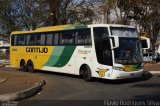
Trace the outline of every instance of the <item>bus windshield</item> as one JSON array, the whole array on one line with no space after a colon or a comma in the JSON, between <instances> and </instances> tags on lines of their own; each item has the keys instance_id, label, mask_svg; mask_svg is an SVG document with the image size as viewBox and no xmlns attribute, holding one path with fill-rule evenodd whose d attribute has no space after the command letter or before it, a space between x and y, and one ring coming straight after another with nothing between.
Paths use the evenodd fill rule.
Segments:
<instances>
[{"instance_id":1,"label":"bus windshield","mask_svg":"<svg viewBox=\"0 0 160 106\"><path fill-rule=\"evenodd\" d=\"M118 49L117 47L114 51L115 53L115 62L117 63L129 65L130 64L134 64L141 63L143 62L143 58L142 53L140 40L137 38L121 38L123 37L119 38L120 42L119 40L120 45Z\"/></svg>"},{"instance_id":2,"label":"bus windshield","mask_svg":"<svg viewBox=\"0 0 160 106\"><path fill-rule=\"evenodd\" d=\"M138 38L138 33L136 28L132 28L120 27L110 27L112 35L116 35L120 37L134 37Z\"/></svg>"},{"instance_id":3,"label":"bus windshield","mask_svg":"<svg viewBox=\"0 0 160 106\"><path fill-rule=\"evenodd\" d=\"M142 63L143 62L142 49L140 40L139 40L137 32L135 28L111 28L111 31L112 35L118 35L119 37L119 48L114 49L115 60L115 64L116 63L127 65ZM118 33L119 32L121 33Z\"/></svg>"}]
</instances>

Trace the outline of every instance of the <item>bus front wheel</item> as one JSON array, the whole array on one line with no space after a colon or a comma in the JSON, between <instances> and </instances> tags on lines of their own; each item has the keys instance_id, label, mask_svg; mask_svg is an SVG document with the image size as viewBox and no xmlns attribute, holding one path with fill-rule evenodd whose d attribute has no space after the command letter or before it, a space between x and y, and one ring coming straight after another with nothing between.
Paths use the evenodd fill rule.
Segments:
<instances>
[{"instance_id":1,"label":"bus front wheel","mask_svg":"<svg viewBox=\"0 0 160 106\"><path fill-rule=\"evenodd\" d=\"M34 65L32 61L28 61L27 63L28 71L30 72L34 72Z\"/></svg>"},{"instance_id":2,"label":"bus front wheel","mask_svg":"<svg viewBox=\"0 0 160 106\"><path fill-rule=\"evenodd\" d=\"M85 65L81 67L81 73L82 75L84 80L88 82L91 81L92 77L91 74L91 70L88 65Z\"/></svg>"}]
</instances>

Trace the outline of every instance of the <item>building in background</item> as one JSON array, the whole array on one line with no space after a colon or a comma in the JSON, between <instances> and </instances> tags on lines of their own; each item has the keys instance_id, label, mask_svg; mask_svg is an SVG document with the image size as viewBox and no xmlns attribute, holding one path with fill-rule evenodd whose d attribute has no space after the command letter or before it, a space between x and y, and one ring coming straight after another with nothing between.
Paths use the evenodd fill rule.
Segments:
<instances>
[{"instance_id":1,"label":"building in background","mask_svg":"<svg viewBox=\"0 0 160 106\"><path fill-rule=\"evenodd\" d=\"M0 63L7 62L9 62L10 49L10 45L9 42L4 41L0 41Z\"/></svg>"}]
</instances>

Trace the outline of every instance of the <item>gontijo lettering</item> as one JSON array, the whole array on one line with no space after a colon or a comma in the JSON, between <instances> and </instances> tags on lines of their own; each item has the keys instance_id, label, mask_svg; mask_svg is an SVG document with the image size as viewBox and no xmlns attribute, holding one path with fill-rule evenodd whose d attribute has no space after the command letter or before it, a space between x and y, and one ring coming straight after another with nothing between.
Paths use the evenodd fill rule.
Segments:
<instances>
[{"instance_id":1,"label":"gontijo lettering","mask_svg":"<svg viewBox=\"0 0 160 106\"><path fill-rule=\"evenodd\" d=\"M48 53L48 48L46 47L42 48L38 47L27 47L26 50L27 53Z\"/></svg>"}]
</instances>

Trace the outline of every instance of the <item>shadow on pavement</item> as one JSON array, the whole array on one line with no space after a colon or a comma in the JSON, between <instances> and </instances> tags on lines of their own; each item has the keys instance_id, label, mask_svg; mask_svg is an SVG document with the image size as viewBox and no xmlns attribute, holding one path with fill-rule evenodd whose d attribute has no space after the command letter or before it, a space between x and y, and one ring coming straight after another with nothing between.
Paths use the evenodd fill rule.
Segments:
<instances>
[{"instance_id":1,"label":"shadow on pavement","mask_svg":"<svg viewBox=\"0 0 160 106\"><path fill-rule=\"evenodd\" d=\"M131 87L133 87L146 88L160 88L160 83L144 83L142 84L136 84Z\"/></svg>"},{"instance_id":2,"label":"shadow on pavement","mask_svg":"<svg viewBox=\"0 0 160 106\"><path fill-rule=\"evenodd\" d=\"M94 79L90 82L97 82L107 84L121 84L134 83L139 82L146 81L152 78L154 76L148 71L144 71L144 73L143 77L133 78L126 79L112 80L103 79L97 78L92 78ZM83 80L81 76L74 75L62 73L55 72L45 71L40 70L36 70L35 73L39 73L46 74L54 75L67 77L70 78L68 77L72 78L79 79ZM6 70L14 70L12 69L16 70L18 69L10 68L3 68ZM19 71L21 71L20 69Z\"/></svg>"},{"instance_id":3,"label":"shadow on pavement","mask_svg":"<svg viewBox=\"0 0 160 106\"><path fill-rule=\"evenodd\" d=\"M146 71L142 77L135 78L121 79L113 80L99 79L97 78L93 80L96 81L97 81L101 83L110 84L121 84L134 83L139 82L146 81L152 78L153 76L150 72Z\"/></svg>"},{"instance_id":4,"label":"shadow on pavement","mask_svg":"<svg viewBox=\"0 0 160 106\"><path fill-rule=\"evenodd\" d=\"M91 82L97 82L107 84L124 84L137 82L146 81L152 78L154 76L152 74L147 71L146 71L143 76L144 77L133 78L125 79L113 80L103 79L97 78L93 78ZM78 79L82 79L83 80L81 76L74 75L61 73L54 72L44 71L37 70L36 72L45 74L49 74L62 76L74 78Z\"/></svg>"},{"instance_id":5,"label":"shadow on pavement","mask_svg":"<svg viewBox=\"0 0 160 106\"><path fill-rule=\"evenodd\" d=\"M132 100L136 100L141 101L139 100L143 101L142 100L146 101L146 104L148 101L148 105L152 100L152 105L150 104L149 106L159 106L160 104L160 102L158 105L154 104L153 103L155 101L159 101L160 99L160 91L156 91L156 92L149 93L141 95L138 95L134 96Z\"/></svg>"},{"instance_id":6,"label":"shadow on pavement","mask_svg":"<svg viewBox=\"0 0 160 106\"><path fill-rule=\"evenodd\" d=\"M79 79L77 78L81 79L83 77L79 76L70 74L63 73L53 72L48 71L36 70L35 73L39 73L53 75L62 76L66 77L70 78L68 77L74 78L76 78Z\"/></svg>"}]
</instances>

